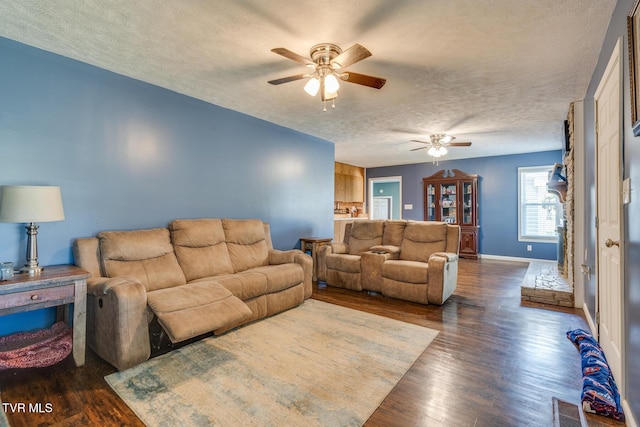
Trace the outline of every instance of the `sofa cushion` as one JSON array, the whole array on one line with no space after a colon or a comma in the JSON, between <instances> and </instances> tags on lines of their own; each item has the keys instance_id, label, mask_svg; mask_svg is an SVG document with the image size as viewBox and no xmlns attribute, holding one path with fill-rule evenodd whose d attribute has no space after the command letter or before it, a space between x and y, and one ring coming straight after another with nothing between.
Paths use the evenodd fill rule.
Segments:
<instances>
[{"instance_id":1,"label":"sofa cushion","mask_svg":"<svg viewBox=\"0 0 640 427\"><path fill-rule=\"evenodd\" d=\"M409 221L405 228L399 258L402 260L428 262L429 258L433 253L446 251L447 224L443 222L426 221L424 222L417 222Z\"/></svg>"},{"instance_id":2,"label":"sofa cushion","mask_svg":"<svg viewBox=\"0 0 640 427\"><path fill-rule=\"evenodd\" d=\"M303 283L304 279L304 272L300 264L290 263L288 264L283 264L264 266L251 269L247 272L263 274L266 278L267 282L267 293L277 292Z\"/></svg>"},{"instance_id":3,"label":"sofa cushion","mask_svg":"<svg viewBox=\"0 0 640 427\"><path fill-rule=\"evenodd\" d=\"M220 219L194 219L192 220L176 220L171 222L169 226L172 241L174 245L177 259L188 281L192 281L196 279L227 274L234 272L226 243L224 230Z\"/></svg>"},{"instance_id":4,"label":"sofa cushion","mask_svg":"<svg viewBox=\"0 0 640 427\"><path fill-rule=\"evenodd\" d=\"M141 282L147 291L151 291L185 284L186 280L175 255L173 247L171 243L168 229L164 228L141 230L105 232L99 233L100 249L103 259L104 272L109 277L125 276L134 278Z\"/></svg>"},{"instance_id":5,"label":"sofa cushion","mask_svg":"<svg viewBox=\"0 0 640 427\"><path fill-rule=\"evenodd\" d=\"M232 265L235 272L241 272L253 268L268 264L268 246L262 221L255 219L244 220L232 219L223 219L222 223Z\"/></svg>"},{"instance_id":6,"label":"sofa cushion","mask_svg":"<svg viewBox=\"0 0 640 427\"><path fill-rule=\"evenodd\" d=\"M361 255L335 254L330 254L326 256L326 263L327 269L348 273L360 273L361 269Z\"/></svg>"},{"instance_id":7,"label":"sofa cushion","mask_svg":"<svg viewBox=\"0 0 640 427\"><path fill-rule=\"evenodd\" d=\"M251 317L252 313L248 307L228 290L216 281L210 280L148 292L147 299L149 307L156 315L160 324L166 332L172 342L180 342L214 330L237 324Z\"/></svg>"},{"instance_id":8,"label":"sofa cushion","mask_svg":"<svg viewBox=\"0 0 640 427\"><path fill-rule=\"evenodd\" d=\"M226 288L235 296L244 301L263 295L267 293L267 279L264 274L253 272L251 270L239 273L229 274L214 277L215 280ZM201 281L209 281L211 278L204 278L193 281L193 283Z\"/></svg>"},{"instance_id":9,"label":"sofa cushion","mask_svg":"<svg viewBox=\"0 0 640 427\"><path fill-rule=\"evenodd\" d=\"M382 277L385 278L400 282L416 284L426 284L427 282L428 264L417 261L395 260L387 260L382 265Z\"/></svg>"},{"instance_id":10,"label":"sofa cushion","mask_svg":"<svg viewBox=\"0 0 640 427\"><path fill-rule=\"evenodd\" d=\"M384 227L384 221L376 220L371 221L365 220L357 220L352 224L348 242L349 248L349 254L354 255L359 255L364 252L368 251L370 247L382 244L382 239Z\"/></svg>"},{"instance_id":11,"label":"sofa cushion","mask_svg":"<svg viewBox=\"0 0 640 427\"><path fill-rule=\"evenodd\" d=\"M407 222L406 220L388 220L384 222L384 230L383 234L382 245L389 246L400 246L402 242L404 232Z\"/></svg>"}]
</instances>

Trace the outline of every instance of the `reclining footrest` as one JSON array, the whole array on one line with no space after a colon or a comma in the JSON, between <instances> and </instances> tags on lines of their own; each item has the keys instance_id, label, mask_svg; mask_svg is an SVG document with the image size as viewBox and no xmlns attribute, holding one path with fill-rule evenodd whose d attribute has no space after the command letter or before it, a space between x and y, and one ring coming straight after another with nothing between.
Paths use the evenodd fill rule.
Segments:
<instances>
[{"instance_id":1,"label":"reclining footrest","mask_svg":"<svg viewBox=\"0 0 640 427\"><path fill-rule=\"evenodd\" d=\"M148 292L148 305L157 317L160 324L166 332L171 342L176 343L222 328L226 328L232 325L236 325L248 319L253 315L251 309L215 280L184 284L174 287Z\"/></svg>"}]
</instances>

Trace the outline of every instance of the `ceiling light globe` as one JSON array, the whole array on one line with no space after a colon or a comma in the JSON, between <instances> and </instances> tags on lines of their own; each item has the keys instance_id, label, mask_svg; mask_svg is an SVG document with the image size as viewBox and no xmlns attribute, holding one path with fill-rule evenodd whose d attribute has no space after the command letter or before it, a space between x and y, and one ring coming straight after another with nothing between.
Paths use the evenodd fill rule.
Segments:
<instances>
[{"instance_id":1,"label":"ceiling light globe","mask_svg":"<svg viewBox=\"0 0 640 427\"><path fill-rule=\"evenodd\" d=\"M335 76L336 75L330 74L325 77L325 91L328 93L334 93L338 91L339 87L339 83Z\"/></svg>"},{"instance_id":2,"label":"ceiling light globe","mask_svg":"<svg viewBox=\"0 0 640 427\"><path fill-rule=\"evenodd\" d=\"M318 79L314 77L314 78L310 79L304 87L304 89L309 95L314 96L316 95L318 91L320 86L320 82Z\"/></svg>"},{"instance_id":3,"label":"ceiling light globe","mask_svg":"<svg viewBox=\"0 0 640 427\"><path fill-rule=\"evenodd\" d=\"M446 148L441 146L442 147L430 147L427 153L433 157L440 157L446 154L447 154L447 152Z\"/></svg>"}]
</instances>

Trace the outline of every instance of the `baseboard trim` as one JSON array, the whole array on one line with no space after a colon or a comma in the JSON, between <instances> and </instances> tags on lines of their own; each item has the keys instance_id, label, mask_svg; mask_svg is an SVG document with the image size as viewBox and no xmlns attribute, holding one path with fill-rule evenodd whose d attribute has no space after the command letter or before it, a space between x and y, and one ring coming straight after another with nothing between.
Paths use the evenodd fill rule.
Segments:
<instances>
[{"instance_id":1,"label":"baseboard trim","mask_svg":"<svg viewBox=\"0 0 640 427\"><path fill-rule=\"evenodd\" d=\"M638 427L638 426L633 416L632 411L626 399L623 399L622 403L621 404L625 415L625 419L626 425L628 427Z\"/></svg>"},{"instance_id":2,"label":"baseboard trim","mask_svg":"<svg viewBox=\"0 0 640 427\"><path fill-rule=\"evenodd\" d=\"M598 339L598 334L596 325L593 320L593 318L590 313L587 305L586 302L583 306L583 311L585 315L586 320L589 326L590 330L591 333L596 340Z\"/></svg>"},{"instance_id":3,"label":"baseboard trim","mask_svg":"<svg viewBox=\"0 0 640 427\"><path fill-rule=\"evenodd\" d=\"M508 261L517 262L548 262L552 263L557 261L554 260L542 259L529 258L517 257L505 256L495 255L483 254L479 254L478 257L483 259L496 260Z\"/></svg>"}]
</instances>

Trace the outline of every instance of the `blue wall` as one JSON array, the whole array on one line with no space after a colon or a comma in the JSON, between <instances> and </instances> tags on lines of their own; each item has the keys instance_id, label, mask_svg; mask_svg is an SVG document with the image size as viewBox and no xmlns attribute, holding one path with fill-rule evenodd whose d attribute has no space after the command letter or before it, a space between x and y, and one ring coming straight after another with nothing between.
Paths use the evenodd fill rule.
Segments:
<instances>
[{"instance_id":1,"label":"blue wall","mask_svg":"<svg viewBox=\"0 0 640 427\"><path fill-rule=\"evenodd\" d=\"M93 235L103 230L163 227L172 219L206 217L259 218L270 223L274 247L281 249L294 248L302 235L329 235L333 233L333 202L334 144L245 115L0 37L0 185L60 185L67 220L41 224L38 238L39 260L42 265L73 263L71 245L74 238ZM26 251L26 235L23 224L0 224L0 260L23 264ZM42 314L0 317L0 334L42 327Z\"/></svg>"},{"instance_id":2,"label":"blue wall","mask_svg":"<svg viewBox=\"0 0 640 427\"><path fill-rule=\"evenodd\" d=\"M424 220L424 209L423 178L428 177L443 169L458 169L464 172L479 175L479 193L480 253L486 255L544 259L557 259L557 249L555 244L530 242L518 242L518 181L517 168L523 166L551 165L556 162L561 162L561 150L547 152L457 160L440 160L438 166L430 162L424 163L367 169L367 179L391 176L402 176L402 205L413 204L413 210L403 210L403 219ZM532 245L532 252L526 252L527 245Z\"/></svg>"}]
</instances>

